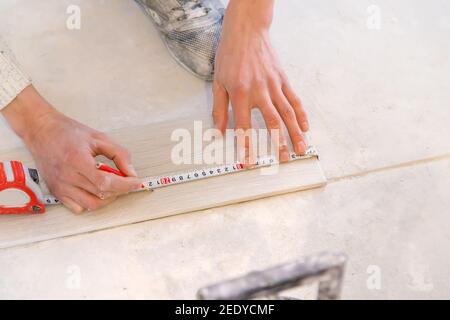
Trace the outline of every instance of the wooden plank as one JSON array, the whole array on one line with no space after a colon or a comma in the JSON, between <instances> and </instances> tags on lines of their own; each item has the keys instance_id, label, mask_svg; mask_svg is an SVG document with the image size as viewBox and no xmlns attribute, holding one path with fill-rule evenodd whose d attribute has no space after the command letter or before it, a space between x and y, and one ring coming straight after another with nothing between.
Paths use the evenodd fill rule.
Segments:
<instances>
[{"instance_id":1,"label":"wooden plank","mask_svg":"<svg viewBox=\"0 0 450 320\"><path fill-rule=\"evenodd\" d=\"M293 191L308 189L324 185L326 181L317 158L312 158L281 165L277 174L263 175L259 169L189 183L156 190L152 193L142 193L129 195L120 199L110 206L101 210L78 215L73 214L61 206L51 207L45 215L25 216L0 216L0 248L35 242L108 228L214 207L260 198ZM194 168L193 164L174 165L170 159L172 147L179 142L172 142L170 138L174 129L183 128L193 131L193 120L182 120L139 127L113 132L112 136L131 151L137 171L141 177L156 176L167 173L182 171ZM33 160L25 149L8 150L0 152L0 159L4 160L19 159L33 167ZM206 129L210 126L209 120L203 120Z\"/></svg>"}]
</instances>

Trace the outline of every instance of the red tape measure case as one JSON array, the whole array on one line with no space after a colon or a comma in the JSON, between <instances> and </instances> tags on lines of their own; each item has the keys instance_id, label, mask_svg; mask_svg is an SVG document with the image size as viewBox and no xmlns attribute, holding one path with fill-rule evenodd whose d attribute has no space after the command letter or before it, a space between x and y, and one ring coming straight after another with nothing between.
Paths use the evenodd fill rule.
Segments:
<instances>
[{"instance_id":1,"label":"red tape measure case","mask_svg":"<svg viewBox=\"0 0 450 320\"><path fill-rule=\"evenodd\" d=\"M45 206L39 201L37 193L39 192L39 187L31 178L26 167L21 162L15 161L8 162L0 162L0 214L40 214L45 213Z\"/></svg>"}]
</instances>

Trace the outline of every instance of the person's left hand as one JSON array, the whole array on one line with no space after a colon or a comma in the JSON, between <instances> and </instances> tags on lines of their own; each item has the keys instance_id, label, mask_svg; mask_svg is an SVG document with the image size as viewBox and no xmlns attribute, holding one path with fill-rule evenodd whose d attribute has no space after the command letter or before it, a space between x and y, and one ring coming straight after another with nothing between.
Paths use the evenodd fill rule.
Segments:
<instances>
[{"instance_id":1,"label":"person's left hand","mask_svg":"<svg viewBox=\"0 0 450 320\"><path fill-rule=\"evenodd\" d=\"M264 18L264 8L255 8L254 1L251 2L252 8L247 9L258 18L252 20L250 16L246 14L246 1L240 2L231 2L228 7L223 29L222 38L216 57L215 77L213 85L213 94L214 98L213 115L216 128L223 132L226 128L228 119L228 107L231 100L233 112L235 129L241 129L246 130L251 128L251 108L258 108L261 112L268 130L279 129L280 161L289 161L289 152L287 142L283 132L282 123L286 126L296 155L304 155L307 146L301 133L308 131L309 126L307 117L300 100L291 87L288 80L279 63L274 49L269 38L269 29L271 17ZM251 161L251 150L249 142L245 147L246 161Z\"/></svg>"}]
</instances>

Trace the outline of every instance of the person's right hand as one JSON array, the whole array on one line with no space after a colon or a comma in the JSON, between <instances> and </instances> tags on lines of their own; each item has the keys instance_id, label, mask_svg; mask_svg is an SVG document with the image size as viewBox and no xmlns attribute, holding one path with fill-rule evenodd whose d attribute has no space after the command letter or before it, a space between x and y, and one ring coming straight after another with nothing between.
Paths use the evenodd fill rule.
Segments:
<instances>
[{"instance_id":1,"label":"person's right hand","mask_svg":"<svg viewBox=\"0 0 450 320\"><path fill-rule=\"evenodd\" d=\"M1 111L12 127L24 140L35 160L38 169L50 190L62 203L75 213L80 213L86 210L96 210L114 201L118 196L139 188L141 184L131 164L130 156L127 150L112 141L104 134L81 124L65 116L54 109L30 86L23 91L12 103ZM119 170L126 174L127 178L121 177L96 169L95 155L103 155L114 161Z\"/></svg>"}]
</instances>

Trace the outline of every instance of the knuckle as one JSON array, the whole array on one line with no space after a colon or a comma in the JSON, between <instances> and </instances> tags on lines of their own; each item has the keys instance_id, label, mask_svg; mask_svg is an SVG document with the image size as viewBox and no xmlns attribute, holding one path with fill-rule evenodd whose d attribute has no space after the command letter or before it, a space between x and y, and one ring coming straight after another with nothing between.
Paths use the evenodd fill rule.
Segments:
<instances>
[{"instance_id":1,"label":"knuckle","mask_svg":"<svg viewBox=\"0 0 450 320\"><path fill-rule=\"evenodd\" d=\"M257 90L262 90L266 88L267 86L267 81L261 78L257 78L259 79L255 79L252 86Z\"/></svg>"},{"instance_id":2,"label":"knuckle","mask_svg":"<svg viewBox=\"0 0 450 320\"><path fill-rule=\"evenodd\" d=\"M304 119L308 118L307 117L307 114L303 108L299 107L297 113L298 111L299 116Z\"/></svg>"},{"instance_id":3,"label":"knuckle","mask_svg":"<svg viewBox=\"0 0 450 320\"><path fill-rule=\"evenodd\" d=\"M87 201L88 209L94 211L100 209L102 206L101 200L97 200L93 199Z\"/></svg>"},{"instance_id":4,"label":"knuckle","mask_svg":"<svg viewBox=\"0 0 450 320\"><path fill-rule=\"evenodd\" d=\"M232 95L236 97L241 97L246 96L249 91L249 85L245 84L247 83L239 82L239 81L233 85L231 89Z\"/></svg>"},{"instance_id":5,"label":"knuckle","mask_svg":"<svg viewBox=\"0 0 450 320\"><path fill-rule=\"evenodd\" d=\"M118 146L118 152L117 152L120 158L121 157L125 159L130 159L131 157L131 155L129 151L125 148L121 146Z\"/></svg>"},{"instance_id":6,"label":"knuckle","mask_svg":"<svg viewBox=\"0 0 450 320\"><path fill-rule=\"evenodd\" d=\"M266 119L266 124L268 128L273 129L280 129L280 124L279 120L275 117L270 117Z\"/></svg>"},{"instance_id":7,"label":"knuckle","mask_svg":"<svg viewBox=\"0 0 450 320\"><path fill-rule=\"evenodd\" d=\"M289 107L285 106L281 107L280 107L279 111L280 115L283 119L292 120L294 118L294 114L293 110Z\"/></svg>"},{"instance_id":8,"label":"knuckle","mask_svg":"<svg viewBox=\"0 0 450 320\"><path fill-rule=\"evenodd\" d=\"M98 190L101 190L100 186L104 185L105 181L105 177L100 175L99 175L95 177L94 181L95 185L100 189Z\"/></svg>"},{"instance_id":9,"label":"knuckle","mask_svg":"<svg viewBox=\"0 0 450 320\"><path fill-rule=\"evenodd\" d=\"M104 141L108 141L110 140L109 136L106 133L98 131L94 133L94 137L99 140Z\"/></svg>"},{"instance_id":10,"label":"knuckle","mask_svg":"<svg viewBox=\"0 0 450 320\"><path fill-rule=\"evenodd\" d=\"M292 103L295 108L297 108L298 111L304 114L304 110L303 110L301 101L299 97L295 96L294 97L292 100Z\"/></svg>"},{"instance_id":11,"label":"knuckle","mask_svg":"<svg viewBox=\"0 0 450 320\"><path fill-rule=\"evenodd\" d=\"M302 135L298 133L294 133L292 136L292 141L294 142L298 142L303 141L303 139Z\"/></svg>"},{"instance_id":12,"label":"knuckle","mask_svg":"<svg viewBox=\"0 0 450 320\"><path fill-rule=\"evenodd\" d=\"M223 114L224 113L219 110L215 108L214 108L212 112L213 119L214 118L221 118Z\"/></svg>"},{"instance_id":13,"label":"knuckle","mask_svg":"<svg viewBox=\"0 0 450 320\"><path fill-rule=\"evenodd\" d=\"M110 179L105 175L98 175L95 179L95 184L98 189L100 192L104 192L108 190L110 185Z\"/></svg>"},{"instance_id":14,"label":"knuckle","mask_svg":"<svg viewBox=\"0 0 450 320\"><path fill-rule=\"evenodd\" d=\"M268 83L270 88L273 90L279 89L281 86L280 79L278 77L274 76L270 76L267 80L267 84Z\"/></svg>"}]
</instances>

